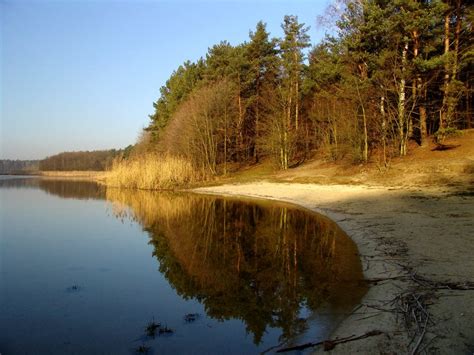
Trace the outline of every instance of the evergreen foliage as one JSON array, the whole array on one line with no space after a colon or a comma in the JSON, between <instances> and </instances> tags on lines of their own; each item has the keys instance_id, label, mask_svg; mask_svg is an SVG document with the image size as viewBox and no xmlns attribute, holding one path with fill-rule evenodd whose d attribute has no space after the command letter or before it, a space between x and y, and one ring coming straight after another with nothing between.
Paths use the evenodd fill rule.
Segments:
<instances>
[{"instance_id":1,"label":"evergreen foliage","mask_svg":"<svg viewBox=\"0 0 474 355\"><path fill-rule=\"evenodd\" d=\"M198 167L212 174L226 174L230 164L236 167L257 162L263 158L272 158L280 169L286 169L317 153L334 160L346 159L365 162L376 159L385 165L391 156L407 154L410 140L424 146L430 136L442 141L446 132L472 127L472 98L474 45L472 33L473 19L473 6L460 0L339 0L334 20L337 28L336 34L317 43L308 51L310 44L307 28L296 16L285 16L282 25L284 36L280 39L271 38L264 22L259 22L249 36L249 41L236 46L224 41L209 48L207 54L196 63L186 62L177 69L160 91L161 95L155 103L150 125L146 129L151 137L146 144L151 150L185 157Z\"/></svg>"}]
</instances>

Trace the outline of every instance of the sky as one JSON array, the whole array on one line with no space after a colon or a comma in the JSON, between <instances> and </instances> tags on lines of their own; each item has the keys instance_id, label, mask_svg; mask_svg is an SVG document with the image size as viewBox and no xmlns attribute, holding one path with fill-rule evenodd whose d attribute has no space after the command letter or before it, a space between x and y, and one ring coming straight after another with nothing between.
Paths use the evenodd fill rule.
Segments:
<instances>
[{"instance_id":1,"label":"sky","mask_svg":"<svg viewBox=\"0 0 474 355\"><path fill-rule=\"evenodd\" d=\"M313 45L324 36L324 30L317 25L317 16L324 13L330 0L187 0L147 1L81 0L0 0L0 159L39 159L64 151L71 151L122 148L135 142L140 132L149 122L148 115L153 113L153 102L157 100L160 88L175 69L186 60L194 61L205 55L209 47L225 39L234 45L247 41L258 20L263 20L272 36L282 36L281 23L285 14L297 15L300 21L311 27L309 32Z\"/></svg>"}]
</instances>

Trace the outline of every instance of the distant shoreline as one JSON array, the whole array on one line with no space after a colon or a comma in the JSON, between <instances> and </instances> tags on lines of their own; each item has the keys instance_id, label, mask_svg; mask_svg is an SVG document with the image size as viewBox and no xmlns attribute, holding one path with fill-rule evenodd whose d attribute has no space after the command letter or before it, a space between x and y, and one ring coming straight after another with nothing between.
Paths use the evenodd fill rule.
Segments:
<instances>
[{"instance_id":1,"label":"distant shoreline","mask_svg":"<svg viewBox=\"0 0 474 355\"><path fill-rule=\"evenodd\" d=\"M75 179L86 179L90 180L103 181L107 175L107 171L39 171L37 175L41 177L47 177Z\"/></svg>"},{"instance_id":2,"label":"distant shoreline","mask_svg":"<svg viewBox=\"0 0 474 355\"><path fill-rule=\"evenodd\" d=\"M0 172L0 175L7 176L37 176L41 175L37 172L39 171L18 171L14 172Z\"/></svg>"},{"instance_id":3,"label":"distant shoreline","mask_svg":"<svg viewBox=\"0 0 474 355\"><path fill-rule=\"evenodd\" d=\"M107 171L24 171L19 171L17 172L0 173L0 175L7 176L19 176L42 177L50 178L69 179L75 179L88 180L100 182L104 182L107 175Z\"/></svg>"}]
</instances>

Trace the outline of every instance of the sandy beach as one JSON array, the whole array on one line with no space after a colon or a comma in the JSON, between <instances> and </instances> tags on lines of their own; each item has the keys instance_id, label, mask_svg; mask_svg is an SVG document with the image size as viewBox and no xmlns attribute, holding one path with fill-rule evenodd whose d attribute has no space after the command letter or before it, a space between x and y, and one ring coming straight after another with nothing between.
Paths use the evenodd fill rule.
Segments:
<instances>
[{"instance_id":1,"label":"sandy beach","mask_svg":"<svg viewBox=\"0 0 474 355\"><path fill-rule=\"evenodd\" d=\"M455 187L381 187L362 185L329 185L259 182L198 188L196 192L280 200L295 204L327 216L339 224L358 246L365 277L371 286L362 303L340 324L330 338L339 339L354 335L358 336L376 330L381 334L337 345L331 352L344 354L351 353L370 353L383 354L408 353L473 354L474 347L474 198L472 189ZM315 347L315 351L323 351L322 347Z\"/></svg>"}]
</instances>

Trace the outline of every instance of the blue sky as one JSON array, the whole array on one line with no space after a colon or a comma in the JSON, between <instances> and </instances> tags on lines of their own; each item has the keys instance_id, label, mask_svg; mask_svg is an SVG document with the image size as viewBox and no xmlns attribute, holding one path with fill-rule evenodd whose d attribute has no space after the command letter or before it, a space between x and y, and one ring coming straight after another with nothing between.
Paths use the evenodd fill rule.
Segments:
<instances>
[{"instance_id":1,"label":"blue sky","mask_svg":"<svg viewBox=\"0 0 474 355\"><path fill-rule=\"evenodd\" d=\"M223 40L236 44L243 42L259 20L263 20L274 37L282 35L280 25L285 14L297 15L300 21L311 27L310 33L313 44L320 40L325 32L316 25L316 17L323 14L329 0L303 0L183 1L114 1L110 0L26 1L0 0L0 74L1 84L0 159L36 159L64 151L121 148L134 143L141 129L149 123L148 117L153 111L152 103L158 98L160 88L175 68L188 59L193 61L205 55L208 47Z\"/></svg>"}]
</instances>

